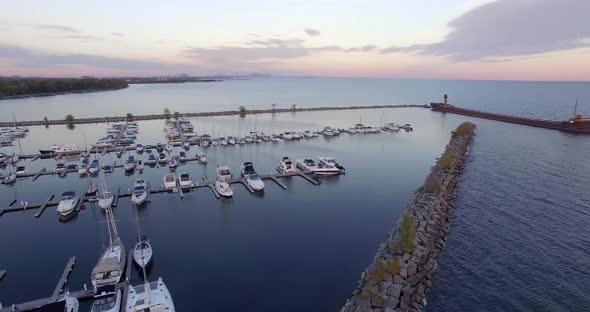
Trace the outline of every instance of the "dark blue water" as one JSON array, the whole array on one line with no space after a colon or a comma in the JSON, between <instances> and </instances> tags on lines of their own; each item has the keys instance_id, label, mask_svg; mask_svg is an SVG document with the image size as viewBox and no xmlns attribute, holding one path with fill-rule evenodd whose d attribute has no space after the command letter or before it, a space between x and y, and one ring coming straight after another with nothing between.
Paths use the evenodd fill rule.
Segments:
<instances>
[{"instance_id":1,"label":"dark blue water","mask_svg":"<svg viewBox=\"0 0 590 312\"><path fill-rule=\"evenodd\" d=\"M590 164L587 159L590 154L590 140L588 136L568 134L547 130L476 120L478 128L469 163L462 179L454 221L446 248L438 258L438 272L434 274L433 287L428 295L427 311L590 311L590 209Z\"/></svg>"},{"instance_id":2,"label":"dark blue water","mask_svg":"<svg viewBox=\"0 0 590 312\"><path fill-rule=\"evenodd\" d=\"M228 164L236 174L242 161L253 160L260 173L269 173L284 154L295 158L328 155L336 157L348 170L347 175L314 186L299 178L285 180L287 191L268 181L263 197L250 194L238 184L232 201L216 200L206 188L187 194L183 200L173 195L157 195L140 213L145 232L151 237L155 250L155 262L149 277L163 276L180 310L199 308L206 311L338 311L379 246L398 219L412 191L419 186L449 138L449 131L466 119L479 125L470 161L463 178L449 242L439 258L433 289L428 295L427 311L583 311L589 308L590 214L588 182L590 177L590 137L437 113L422 109L379 110L305 113L193 119L197 131L225 135L241 135L250 130L277 132L292 129L317 129L325 126L344 127L360 121L374 125L389 122L412 123L417 131L408 133L340 137L335 139L206 150L210 166L186 165L176 171L189 171L194 178L213 177L215 163ZM53 114L59 117L72 110L78 116L120 111L160 112L165 106L181 111L234 109L245 102L247 107L268 107L272 104L305 106L359 104L421 104L439 99L446 92L457 105L504 113L547 118L564 118L572 114L575 98L589 101L589 83L517 82L312 79L264 79L207 84L136 86L122 91L0 102L0 112L35 117ZM89 282L89 275L107 238L101 209L90 206L69 223L59 223L55 210L50 207L40 219L33 218L35 211L6 214L0 218L0 269L8 269L8 275L0 283L0 302L7 304L49 295L70 255L79 259L69 286L76 289ZM62 127L32 127L30 136L9 150L27 152L57 144L93 142L104 132L105 125L79 125L72 131ZM69 189L83 191L86 182L73 174L65 178L41 177L37 182L19 181L14 189L0 185L0 203L3 207L14 198L38 202ZM122 199L115 211L121 236L129 248L134 240L135 227L128 199ZM140 143L163 142L162 120L140 123ZM139 175L128 177L119 172L109 176L109 186L127 189ZM146 170L142 177L159 186L167 168ZM24 163L31 170L56 166L53 160ZM105 161L115 161L114 156L105 156Z\"/></svg>"}]
</instances>

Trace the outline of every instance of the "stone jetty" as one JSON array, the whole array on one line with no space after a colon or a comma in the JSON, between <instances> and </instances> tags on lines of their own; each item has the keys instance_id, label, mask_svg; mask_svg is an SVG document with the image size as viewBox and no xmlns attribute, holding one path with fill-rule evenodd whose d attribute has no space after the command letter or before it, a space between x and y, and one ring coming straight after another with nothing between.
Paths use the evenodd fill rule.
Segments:
<instances>
[{"instance_id":1,"label":"stone jetty","mask_svg":"<svg viewBox=\"0 0 590 312\"><path fill-rule=\"evenodd\" d=\"M452 137L443 154L432 168L423 185L412 196L397 226L381 246L369 267L363 272L356 288L340 312L358 312L371 311L375 312L420 311L424 308L426 293L432 285L432 276L436 269L435 262L438 255L445 245L451 222L458 185L474 134L475 124L463 123L452 133Z\"/></svg>"}]
</instances>

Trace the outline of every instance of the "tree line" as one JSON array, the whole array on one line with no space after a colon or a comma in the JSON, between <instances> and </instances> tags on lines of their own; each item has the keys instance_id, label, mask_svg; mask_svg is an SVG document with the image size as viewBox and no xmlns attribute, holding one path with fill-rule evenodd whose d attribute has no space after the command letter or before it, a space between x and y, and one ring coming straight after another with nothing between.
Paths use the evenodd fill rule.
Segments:
<instances>
[{"instance_id":1,"label":"tree line","mask_svg":"<svg viewBox=\"0 0 590 312\"><path fill-rule=\"evenodd\" d=\"M34 95L48 93L63 93L80 91L103 90L124 88L128 86L127 81L119 79L104 79L90 78L92 79L54 78L25 79L17 78L0 78L0 98L11 96L21 96Z\"/></svg>"}]
</instances>

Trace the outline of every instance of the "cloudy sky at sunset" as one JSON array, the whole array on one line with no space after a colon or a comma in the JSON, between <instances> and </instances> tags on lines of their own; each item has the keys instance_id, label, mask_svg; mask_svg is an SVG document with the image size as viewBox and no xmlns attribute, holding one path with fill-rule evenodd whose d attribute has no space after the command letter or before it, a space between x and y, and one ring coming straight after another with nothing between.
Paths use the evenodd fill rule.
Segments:
<instances>
[{"instance_id":1,"label":"cloudy sky at sunset","mask_svg":"<svg viewBox=\"0 0 590 312\"><path fill-rule=\"evenodd\" d=\"M101 1L57 0L52 2L29 1L5 1L0 12L0 75L69 76L92 75L102 76L163 75L186 73L193 75L239 74L257 73L279 75L315 76L543 80L590 80L590 0L420 0L412 1L390 0L325 0L303 1L296 0L206 1L177 0L173 1Z\"/></svg>"}]
</instances>

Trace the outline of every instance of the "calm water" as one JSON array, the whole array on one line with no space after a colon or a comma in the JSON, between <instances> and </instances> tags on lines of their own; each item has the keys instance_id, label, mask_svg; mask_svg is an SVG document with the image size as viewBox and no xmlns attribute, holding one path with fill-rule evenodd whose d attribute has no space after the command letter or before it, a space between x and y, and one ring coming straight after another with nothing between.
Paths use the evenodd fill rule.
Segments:
<instances>
[{"instance_id":1,"label":"calm water","mask_svg":"<svg viewBox=\"0 0 590 312\"><path fill-rule=\"evenodd\" d=\"M172 111L186 112L237 110L241 104L248 108L271 108L272 103L284 108L294 104L301 107L357 105L419 104L441 101L444 93L449 94L451 103L461 106L497 112L552 119L564 119L572 114L576 98L581 101L581 109L590 115L590 82L521 82L499 81L456 81L393 79L298 78L260 78L249 80L233 80L211 83L163 84L133 85L126 89L114 91L0 101L0 121L11 121L14 113L17 119L40 120L45 116L51 119L63 119L68 113L78 117L87 117L123 115L127 113L140 114L162 113L166 106Z\"/></svg>"},{"instance_id":2,"label":"calm water","mask_svg":"<svg viewBox=\"0 0 590 312\"><path fill-rule=\"evenodd\" d=\"M416 131L407 133L354 136L345 135L329 140L322 138L302 142L210 148L205 151L210 162L207 167L191 163L180 167L177 172L189 172L195 180L214 176L215 163L228 164L236 174L242 161L253 160L259 173L270 173L284 154L297 158L334 155L347 169L347 174L314 186L299 177L284 181L287 191L268 181L263 195L254 195L236 184L232 200L216 200L206 188L187 194L184 199L168 194L154 195L150 204L140 210L143 228L153 242L155 256L150 278L163 277L173 294L178 310L231 311L338 311L386 235L398 219L412 191L421 184L432 163L448 141L450 130L466 119L478 123L477 136L458 199L455 220L446 250L441 254L433 288L428 296L428 311L581 311L590 306L589 285L590 267L590 193L586 187L590 176L590 137L436 113L423 109L391 109L379 110L306 113L192 119L197 131L223 135L241 135L250 130L276 131L348 126L359 121L374 125L387 122L412 123ZM267 107L274 103L303 106L357 104L419 104L437 99L446 91L457 104L494 111L542 117L568 115L575 98L590 98L588 83L485 82L319 79L259 79L208 84L135 86L121 91L0 102L1 118L11 112L30 118L54 114L57 118L84 105L76 116L112 113L127 107L138 113L161 112L165 106L178 111L202 111L232 109L243 104L249 107ZM34 218L35 211L6 214L0 218L0 244L4 251L0 267L9 271L0 284L0 302L7 304L50 295L69 256L76 256L78 261L69 283L74 290L85 284L107 238L104 216L99 207L89 205L70 222L61 223L52 207L39 219ZM0 186L0 205L4 206L14 199L36 202L69 189L84 191L86 180L71 174L64 178L45 176L34 182L28 179L18 181L15 187ZM78 125L74 131L61 127L36 127L12 150L30 152L56 144L94 142L105 131L106 125ZM146 169L143 175L125 176L121 170L107 177L110 187L128 189L139 176L159 187L168 168ZM136 231L129 199L122 199L115 210L119 231L128 248L132 245ZM163 142L163 121L140 122L140 143ZM29 170L55 167L53 159L24 163ZM106 155L104 161L117 161L115 156Z\"/></svg>"}]
</instances>

